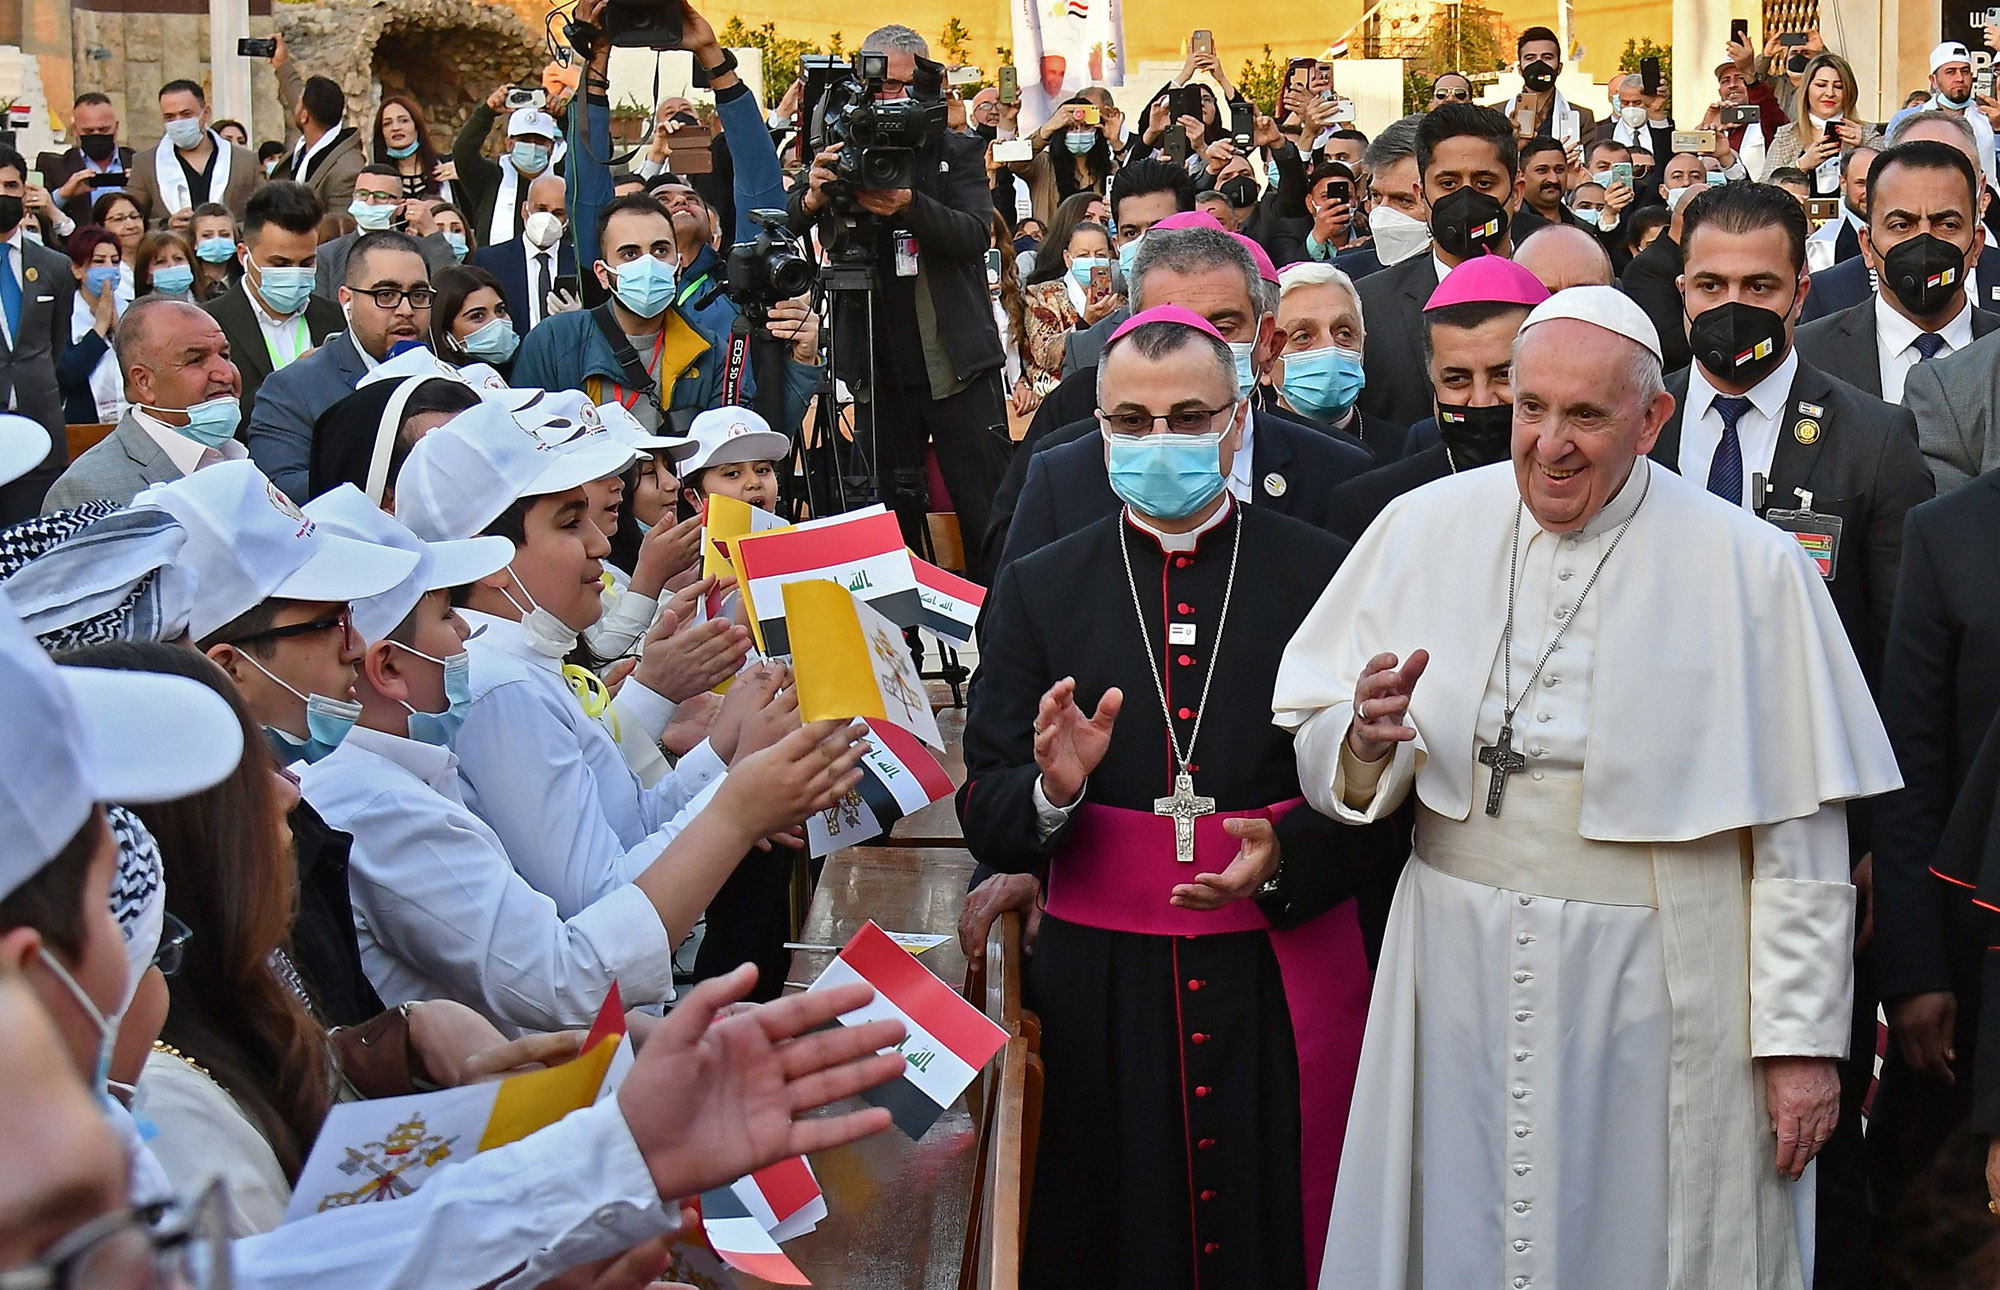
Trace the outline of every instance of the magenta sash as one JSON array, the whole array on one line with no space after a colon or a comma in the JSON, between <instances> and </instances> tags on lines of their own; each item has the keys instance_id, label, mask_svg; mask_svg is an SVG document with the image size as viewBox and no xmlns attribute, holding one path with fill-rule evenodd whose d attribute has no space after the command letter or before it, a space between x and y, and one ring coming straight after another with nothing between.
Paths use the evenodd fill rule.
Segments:
<instances>
[{"instance_id":1,"label":"magenta sash","mask_svg":"<svg viewBox=\"0 0 2000 1290\"><path fill-rule=\"evenodd\" d=\"M1352 1100L1371 987L1355 904L1349 901L1299 927L1276 931L1251 899L1238 900L1216 911L1194 911L1169 904L1172 889L1198 875L1223 871L1241 846L1223 830L1224 821L1237 818L1279 819L1304 801L1294 799L1263 810L1218 813L1196 819L1194 863L1183 866L1175 857L1173 820L1147 812L1088 804L1079 807L1046 883L1046 912L1065 921L1111 931L1164 936L1198 936L1262 930L1269 934L1287 997L1299 1070L1303 1235L1308 1279L1320 1268L1349 1107Z\"/></svg>"}]
</instances>

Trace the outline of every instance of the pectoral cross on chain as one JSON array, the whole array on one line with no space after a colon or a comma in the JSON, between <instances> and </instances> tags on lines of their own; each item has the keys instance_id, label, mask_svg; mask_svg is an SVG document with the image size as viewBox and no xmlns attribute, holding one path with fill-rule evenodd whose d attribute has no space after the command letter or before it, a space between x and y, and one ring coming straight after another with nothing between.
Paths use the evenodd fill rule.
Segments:
<instances>
[{"instance_id":1,"label":"pectoral cross on chain","mask_svg":"<svg viewBox=\"0 0 2000 1290\"><path fill-rule=\"evenodd\" d=\"M1181 864L1193 863L1194 827L1197 817L1215 813L1215 799L1195 795L1190 774L1184 770L1175 776L1173 795L1155 799L1154 812L1157 816L1172 817L1175 825L1176 858Z\"/></svg>"},{"instance_id":2,"label":"pectoral cross on chain","mask_svg":"<svg viewBox=\"0 0 2000 1290\"><path fill-rule=\"evenodd\" d=\"M1526 758L1514 748L1511 721L1502 725L1496 743L1482 747L1477 755L1477 760L1491 768L1491 776L1485 811L1491 817L1499 817L1508 778L1513 773L1526 767Z\"/></svg>"}]
</instances>

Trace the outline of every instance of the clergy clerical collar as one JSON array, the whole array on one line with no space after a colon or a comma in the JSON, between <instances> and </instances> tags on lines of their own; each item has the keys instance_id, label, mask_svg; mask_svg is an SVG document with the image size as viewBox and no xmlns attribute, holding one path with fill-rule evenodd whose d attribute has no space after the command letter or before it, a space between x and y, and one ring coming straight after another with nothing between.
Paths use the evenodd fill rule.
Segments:
<instances>
[{"instance_id":1,"label":"clergy clerical collar","mask_svg":"<svg viewBox=\"0 0 2000 1290\"><path fill-rule=\"evenodd\" d=\"M1141 514L1128 505L1124 509L1125 518L1133 527L1152 539L1165 554L1173 554L1197 549L1203 536L1217 528L1229 518L1235 508L1235 499L1225 491L1225 503L1210 517L1194 529L1181 533L1170 533L1159 529L1151 519Z\"/></svg>"},{"instance_id":2,"label":"clergy clerical collar","mask_svg":"<svg viewBox=\"0 0 2000 1290\"><path fill-rule=\"evenodd\" d=\"M1635 513L1646 490L1645 486L1651 466L1649 458L1642 454L1636 457L1627 479L1615 495L1575 533L1584 538L1600 538L1613 531Z\"/></svg>"}]
</instances>

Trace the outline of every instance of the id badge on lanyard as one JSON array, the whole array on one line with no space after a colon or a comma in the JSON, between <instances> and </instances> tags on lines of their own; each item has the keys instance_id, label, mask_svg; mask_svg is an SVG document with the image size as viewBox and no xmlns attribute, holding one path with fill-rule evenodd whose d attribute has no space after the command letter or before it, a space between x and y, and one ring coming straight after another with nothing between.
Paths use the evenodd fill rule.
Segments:
<instances>
[{"instance_id":1,"label":"id badge on lanyard","mask_svg":"<svg viewBox=\"0 0 2000 1290\"><path fill-rule=\"evenodd\" d=\"M1797 489L1801 506L1792 510L1769 509L1763 514L1766 521L1791 534L1820 571L1824 580L1831 581L1836 575L1843 521L1838 515L1813 512L1812 493Z\"/></svg>"},{"instance_id":2,"label":"id badge on lanyard","mask_svg":"<svg viewBox=\"0 0 2000 1290\"><path fill-rule=\"evenodd\" d=\"M894 274L898 277L916 277L918 272L918 247L916 238L908 230L898 229L893 233L894 251Z\"/></svg>"}]
</instances>

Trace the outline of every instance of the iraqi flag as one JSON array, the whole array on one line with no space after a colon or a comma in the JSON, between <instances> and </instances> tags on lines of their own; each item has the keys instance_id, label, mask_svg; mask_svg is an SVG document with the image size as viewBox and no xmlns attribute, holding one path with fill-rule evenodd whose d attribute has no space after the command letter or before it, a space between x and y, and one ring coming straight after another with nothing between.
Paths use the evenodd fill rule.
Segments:
<instances>
[{"instance_id":1,"label":"iraqi flag","mask_svg":"<svg viewBox=\"0 0 2000 1290\"><path fill-rule=\"evenodd\" d=\"M871 749L862 759L863 780L845 799L807 819L809 855L816 859L848 846L865 845L886 834L899 819L949 795L956 789L945 769L916 736L884 719L867 719Z\"/></svg>"},{"instance_id":2,"label":"iraqi flag","mask_svg":"<svg viewBox=\"0 0 2000 1290\"><path fill-rule=\"evenodd\" d=\"M776 1240L738 1192L748 1180L742 1180L728 1187L717 1188L703 1194L700 1199L703 1233L711 1247L730 1267L775 1285L809 1286L810 1281L782 1251Z\"/></svg>"},{"instance_id":3,"label":"iraqi flag","mask_svg":"<svg viewBox=\"0 0 2000 1290\"><path fill-rule=\"evenodd\" d=\"M896 625L907 628L919 625L921 609L916 579L897 518L885 510L870 510L784 529L740 537L731 542L740 581L757 621L765 653L777 655L791 654L782 588L789 583L814 579L834 581Z\"/></svg>"},{"instance_id":4,"label":"iraqi flag","mask_svg":"<svg viewBox=\"0 0 2000 1290\"><path fill-rule=\"evenodd\" d=\"M900 1052L907 1062L902 1077L861 1094L867 1101L890 1110L896 1126L913 1140L920 1139L1007 1041L1007 1032L945 983L871 921L865 924L810 988L816 990L864 980L878 992L870 1004L837 1018L844 1026L891 1018L903 1022L908 1032L904 1042L891 1051Z\"/></svg>"},{"instance_id":5,"label":"iraqi flag","mask_svg":"<svg viewBox=\"0 0 2000 1290\"><path fill-rule=\"evenodd\" d=\"M920 616L919 624L941 638L964 644L971 644L976 622L986 594L986 588L912 555L911 560L919 598Z\"/></svg>"}]
</instances>

